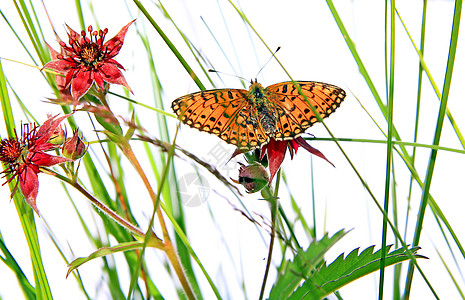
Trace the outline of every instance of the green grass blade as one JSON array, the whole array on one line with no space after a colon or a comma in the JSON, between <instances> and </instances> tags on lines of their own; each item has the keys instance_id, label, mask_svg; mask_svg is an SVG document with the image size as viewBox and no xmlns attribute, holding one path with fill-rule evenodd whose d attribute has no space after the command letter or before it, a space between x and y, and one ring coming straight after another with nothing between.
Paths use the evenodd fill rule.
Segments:
<instances>
[{"instance_id":1,"label":"green grass blade","mask_svg":"<svg viewBox=\"0 0 465 300\"><path fill-rule=\"evenodd\" d=\"M18 35L11 24L1 10L0 9L0 13L3 18L13 34L14 34L18 41L21 45L35 65L38 65L36 61L31 53L24 43Z\"/></svg>"},{"instance_id":2,"label":"green grass blade","mask_svg":"<svg viewBox=\"0 0 465 300\"><path fill-rule=\"evenodd\" d=\"M436 251L440 259L446 269L448 274L461 297L461 299L465 299L465 296L460 286L455 278L453 274L447 265L447 264L440 253L438 249L436 247Z\"/></svg>"},{"instance_id":3,"label":"green grass blade","mask_svg":"<svg viewBox=\"0 0 465 300\"><path fill-rule=\"evenodd\" d=\"M32 17L35 15L35 11L31 7L32 16L26 4L23 0L13 1L17 9L18 14L20 17L31 41L36 52L38 54L42 64L49 60L43 58L49 58L48 51L44 49L43 41L39 35L37 28L40 30L39 24L35 24Z\"/></svg>"},{"instance_id":4,"label":"green grass blade","mask_svg":"<svg viewBox=\"0 0 465 300\"><path fill-rule=\"evenodd\" d=\"M7 130L8 136L13 137L15 136L15 128L14 119L11 108L11 105L8 93L5 76L3 72L2 62L0 59L0 98L3 115L4 121L6 126L5 126Z\"/></svg>"},{"instance_id":5,"label":"green grass blade","mask_svg":"<svg viewBox=\"0 0 465 300\"><path fill-rule=\"evenodd\" d=\"M461 14L462 4L462 0L457 0L455 3L454 16L450 43L449 54L443 88L440 106L434 138L432 145L439 145L446 111L452 75L455 59ZM422 192L422 196L418 214L414 237L412 243L413 246L418 245L422 229L425 212L429 197L429 192L432 180L437 154L437 150L432 149L431 152L427 169L424 185ZM404 297L408 300L410 293L414 268L412 264L409 265L406 282Z\"/></svg>"},{"instance_id":6,"label":"green grass blade","mask_svg":"<svg viewBox=\"0 0 465 300\"><path fill-rule=\"evenodd\" d=\"M194 81L201 90L205 90L205 86L202 83L198 77L188 64L168 37L163 31L141 3L137 0L133 0L133 1L158 33L162 38L173 53L178 59L189 75Z\"/></svg>"},{"instance_id":7,"label":"green grass blade","mask_svg":"<svg viewBox=\"0 0 465 300\"><path fill-rule=\"evenodd\" d=\"M389 209L391 182L391 173L393 170L391 166L392 162L393 142L393 113L394 91L394 74L395 52L395 1L385 1L385 52L386 74L386 87L388 103L387 108L387 120L388 124L387 145L387 151L385 176L384 211L388 213ZM380 268L379 290L378 294L380 300L383 299L384 290L385 264L385 257L387 249L387 221L385 216L383 216L381 253ZM388 29L388 19L390 15L389 25L390 23L390 29ZM390 33L390 40L388 44L388 36ZM390 49L388 51L388 45L390 45Z\"/></svg>"},{"instance_id":8,"label":"green grass blade","mask_svg":"<svg viewBox=\"0 0 465 300\"><path fill-rule=\"evenodd\" d=\"M16 277L26 299L30 299L32 300L36 299L35 289L29 282L25 274L4 243L3 238L0 233L0 251L4 254L0 258L14 273Z\"/></svg>"},{"instance_id":9,"label":"green grass blade","mask_svg":"<svg viewBox=\"0 0 465 300\"><path fill-rule=\"evenodd\" d=\"M15 204L24 234L28 245L31 258L33 271L35 282L35 292L38 299L52 299L50 287L47 279L42 260L37 234L34 217L32 209L25 202L19 191L13 195L13 200ZM0 60L0 98L5 124L10 137L15 137L15 126L10 102L8 92L6 88L6 80ZM12 180L9 184L11 192L15 187L16 181Z\"/></svg>"},{"instance_id":10,"label":"green grass blade","mask_svg":"<svg viewBox=\"0 0 465 300\"><path fill-rule=\"evenodd\" d=\"M363 62L356 49L356 45L352 40L343 23L332 1L333 0L326 0L328 6L344 38L359 69L360 74L362 75L375 99L377 104L382 112L385 118L387 118L388 114L386 105L382 101L380 96ZM398 136L397 130L393 133L397 139Z\"/></svg>"},{"instance_id":11,"label":"green grass blade","mask_svg":"<svg viewBox=\"0 0 465 300\"><path fill-rule=\"evenodd\" d=\"M176 221L185 233L186 230L182 202L177 192L178 188L177 186L176 173L173 164L170 164L170 170L167 175L169 184L164 184L162 190L162 196L167 206L171 213L175 214ZM150 74L153 90L153 96L155 107L159 110L164 112L164 108L162 98L162 87L155 66L155 59L152 55L152 52L148 37L144 33L138 32L141 39L146 50L148 62L150 69ZM189 281L196 294L200 297L201 293L192 265L190 255L187 249L176 234L176 242L178 254ZM151 162L152 169L159 184L161 183L161 178L159 173L159 169L165 169L166 156L163 151L159 151L159 160L161 163L157 165L151 151L145 143L146 149L146 154ZM165 114L156 114L157 126L161 140L166 141L170 140ZM165 15L168 12L164 11Z\"/></svg>"},{"instance_id":12,"label":"green grass blade","mask_svg":"<svg viewBox=\"0 0 465 300\"><path fill-rule=\"evenodd\" d=\"M204 74L212 85L214 85L214 84L209 74L208 70L201 64L201 59L205 64L206 60L203 57L200 51L197 50L192 44L186 36L179 28L163 5L160 0L159 0L160 8L165 16L169 19L180 35L185 42L187 46L198 63Z\"/></svg>"},{"instance_id":13,"label":"green grass blade","mask_svg":"<svg viewBox=\"0 0 465 300\"><path fill-rule=\"evenodd\" d=\"M427 0L423 0L422 22L421 27L420 48L419 50L420 58L418 74L417 95L417 99L415 121L414 135L413 142L417 142L419 129L419 119L420 109L422 90L422 85L423 73L424 69L421 60L423 56L425 48L426 22ZM395 266L394 289L394 296L395 300L400 299L401 297L400 283L401 279L401 273L400 271L401 265ZM405 218L405 226L404 239L407 235L408 222L410 213L410 205L412 197L413 183L414 179L412 174L410 174L409 193L407 199L407 212ZM411 164L414 165L415 164L416 152L417 148L415 146L412 151L411 160ZM402 19L396 9L396 13L397 13L403 26L406 30L413 44L413 40Z\"/></svg>"},{"instance_id":14,"label":"green grass blade","mask_svg":"<svg viewBox=\"0 0 465 300\"><path fill-rule=\"evenodd\" d=\"M422 48L418 49L405 24L398 11L397 14L412 44L416 51L419 56L420 62L420 75L422 70L424 70L437 96L440 101L441 99L441 94L438 87L433 78L432 75L423 58L423 52ZM451 111L446 107L446 114L454 130L454 131L462 146L465 150L465 139L454 118ZM424 15L426 14L426 10L424 8ZM420 81L419 89L420 91L421 83ZM417 105L417 112L419 108L419 105ZM419 100L420 95L419 93L418 98ZM420 77L421 80L421 76Z\"/></svg>"},{"instance_id":15,"label":"green grass blade","mask_svg":"<svg viewBox=\"0 0 465 300\"><path fill-rule=\"evenodd\" d=\"M83 29L87 27L86 26L84 19L84 16L82 10L81 0L75 0L76 12L77 13L81 28Z\"/></svg>"}]
</instances>

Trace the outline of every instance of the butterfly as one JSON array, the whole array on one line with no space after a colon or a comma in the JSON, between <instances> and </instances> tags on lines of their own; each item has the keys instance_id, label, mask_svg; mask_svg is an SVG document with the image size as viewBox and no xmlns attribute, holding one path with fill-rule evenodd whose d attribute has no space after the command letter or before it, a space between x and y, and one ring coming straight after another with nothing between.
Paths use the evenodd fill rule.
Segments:
<instances>
[{"instance_id":1,"label":"butterfly","mask_svg":"<svg viewBox=\"0 0 465 300\"><path fill-rule=\"evenodd\" d=\"M346 96L346 91L334 85L311 81L284 82L275 84L265 88L255 80L250 83L249 90L239 89L217 89L197 92L180 97L172 102L172 109L181 121L189 126L215 135L228 143L236 146L242 150L252 150L266 144L272 138L277 141L291 140L297 137L319 120L318 119L305 99L301 94L305 95L309 102L319 114L321 118L326 118L338 108Z\"/></svg>"}]
</instances>

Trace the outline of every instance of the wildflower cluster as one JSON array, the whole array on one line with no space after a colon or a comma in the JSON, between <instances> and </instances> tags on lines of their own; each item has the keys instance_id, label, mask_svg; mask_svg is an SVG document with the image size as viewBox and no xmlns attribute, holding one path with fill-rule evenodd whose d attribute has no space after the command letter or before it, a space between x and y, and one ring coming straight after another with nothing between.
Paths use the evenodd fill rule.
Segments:
<instances>
[{"instance_id":1,"label":"wildflower cluster","mask_svg":"<svg viewBox=\"0 0 465 300\"><path fill-rule=\"evenodd\" d=\"M118 34L108 41L104 42L108 29L96 31L89 25L87 32L82 30L80 34L68 27L69 45L60 40L61 53L59 53L49 47L53 60L44 65L44 68L53 70L65 76L65 82L60 81L64 93L69 87L75 106L80 98L84 96L95 82L97 87L103 90L105 89L105 83L122 85L132 92L121 71L124 67L114 59L123 45L126 33L133 20L121 29Z\"/></svg>"},{"instance_id":2,"label":"wildflower cluster","mask_svg":"<svg viewBox=\"0 0 465 300\"><path fill-rule=\"evenodd\" d=\"M58 118L50 116L39 128L36 124L23 124L21 127L21 135L0 140L0 161L5 164L5 168L2 172L7 179L6 184L15 178L16 184L11 195L12 197L17 190L18 185L28 204L39 214L36 204L39 186L38 178L38 174L42 172L44 168L71 161L85 154L86 148L79 145L84 142L75 139L68 143L68 148L75 149L67 152L72 153L66 157L52 155L45 152L61 148L66 138L66 133L59 124L70 115L66 115Z\"/></svg>"}]
</instances>

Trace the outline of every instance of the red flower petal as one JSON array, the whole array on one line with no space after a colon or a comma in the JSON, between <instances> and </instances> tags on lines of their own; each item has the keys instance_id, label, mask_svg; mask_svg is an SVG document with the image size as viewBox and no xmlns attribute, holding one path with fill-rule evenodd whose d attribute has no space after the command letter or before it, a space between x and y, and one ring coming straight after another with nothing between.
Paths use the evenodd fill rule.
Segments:
<instances>
[{"instance_id":1,"label":"red flower petal","mask_svg":"<svg viewBox=\"0 0 465 300\"><path fill-rule=\"evenodd\" d=\"M110 52L107 54L110 58L116 56L119 52L122 46L123 46L125 35L130 25L134 22L135 22L135 18L134 20L130 22L126 25L119 31L117 35L116 35L111 39L106 42L103 46L105 48Z\"/></svg>"},{"instance_id":2,"label":"red flower petal","mask_svg":"<svg viewBox=\"0 0 465 300\"><path fill-rule=\"evenodd\" d=\"M26 201L33 209L38 215L40 215L36 205L36 197L37 199L39 185L37 172L33 166L26 165L21 173L20 171L19 179L20 187L21 191L24 196Z\"/></svg>"},{"instance_id":3,"label":"red flower petal","mask_svg":"<svg viewBox=\"0 0 465 300\"><path fill-rule=\"evenodd\" d=\"M53 60L57 60L57 56L61 53L59 53L56 51L46 42L46 46L47 46L50 52L52 59Z\"/></svg>"},{"instance_id":4,"label":"red flower petal","mask_svg":"<svg viewBox=\"0 0 465 300\"><path fill-rule=\"evenodd\" d=\"M52 70L61 74L65 74L76 64L63 59L59 59L57 60L53 60L46 63L43 68L47 68Z\"/></svg>"},{"instance_id":5,"label":"red flower petal","mask_svg":"<svg viewBox=\"0 0 465 300\"><path fill-rule=\"evenodd\" d=\"M266 148L267 153L270 172L270 182L272 181L275 175L279 169L284 159L287 148L288 141L276 141L273 139L271 139Z\"/></svg>"},{"instance_id":6,"label":"red flower petal","mask_svg":"<svg viewBox=\"0 0 465 300\"><path fill-rule=\"evenodd\" d=\"M104 89L104 82L101 71L100 73L99 71L96 72L92 72L92 78L97 84L101 89Z\"/></svg>"},{"instance_id":7,"label":"red flower petal","mask_svg":"<svg viewBox=\"0 0 465 300\"><path fill-rule=\"evenodd\" d=\"M64 86L65 89L68 88L71 83L72 79L73 79L75 74L80 71L78 70L80 69L70 69L66 75Z\"/></svg>"},{"instance_id":8,"label":"red flower petal","mask_svg":"<svg viewBox=\"0 0 465 300\"><path fill-rule=\"evenodd\" d=\"M125 68L119 63L115 60L113 59L106 59L106 61L105 59L106 63L110 63L115 65L120 69L125 70Z\"/></svg>"},{"instance_id":9,"label":"red flower petal","mask_svg":"<svg viewBox=\"0 0 465 300\"><path fill-rule=\"evenodd\" d=\"M71 161L72 160L64 157L56 156L55 156L42 152L31 152L28 154L28 158L31 163L37 166L47 167L62 163Z\"/></svg>"},{"instance_id":10,"label":"red flower petal","mask_svg":"<svg viewBox=\"0 0 465 300\"><path fill-rule=\"evenodd\" d=\"M125 86L132 94L132 91L127 83L121 71L114 65L109 63L105 63L105 64L101 66L99 70L100 72L103 76L103 80L111 84L117 84Z\"/></svg>"},{"instance_id":11,"label":"red flower petal","mask_svg":"<svg viewBox=\"0 0 465 300\"><path fill-rule=\"evenodd\" d=\"M92 78L91 71L82 71L82 70L78 72L77 73L74 79L72 79L71 88L71 93L74 99L78 100L87 93L87 92L91 87L93 82Z\"/></svg>"},{"instance_id":12,"label":"red flower petal","mask_svg":"<svg viewBox=\"0 0 465 300\"><path fill-rule=\"evenodd\" d=\"M291 158L292 160L293 158L295 153L297 152L299 145L295 140L289 140L288 143L288 147Z\"/></svg>"},{"instance_id":13,"label":"red flower petal","mask_svg":"<svg viewBox=\"0 0 465 300\"><path fill-rule=\"evenodd\" d=\"M68 35L69 37L74 36L78 36L80 35L66 24L64 25L67 27L68 31Z\"/></svg>"},{"instance_id":14,"label":"red flower petal","mask_svg":"<svg viewBox=\"0 0 465 300\"><path fill-rule=\"evenodd\" d=\"M245 149L241 149L237 148L236 149L228 161L228 162L236 156L240 154L242 154L246 152L247 152L249 151Z\"/></svg>"},{"instance_id":15,"label":"red flower petal","mask_svg":"<svg viewBox=\"0 0 465 300\"><path fill-rule=\"evenodd\" d=\"M58 118L55 118L59 115L51 116L49 116L47 120L40 126L35 135L36 142L35 140L35 142L37 146L33 149L37 151L42 151L52 149L46 145L44 149L43 147L42 149L41 144L45 144L50 138L62 121L72 115L72 113L65 115Z\"/></svg>"},{"instance_id":16,"label":"red flower petal","mask_svg":"<svg viewBox=\"0 0 465 300\"><path fill-rule=\"evenodd\" d=\"M316 149L311 146L301 137L297 137L294 141L300 146L302 147L311 153L325 160L329 163L334 167L335 167L320 151Z\"/></svg>"}]
</instances>

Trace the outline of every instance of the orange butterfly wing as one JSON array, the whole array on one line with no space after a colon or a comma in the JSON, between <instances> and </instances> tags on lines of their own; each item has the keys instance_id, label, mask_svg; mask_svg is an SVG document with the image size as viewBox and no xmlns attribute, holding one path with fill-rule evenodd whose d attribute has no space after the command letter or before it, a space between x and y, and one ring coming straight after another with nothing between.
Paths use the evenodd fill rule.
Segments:
<instances>
[{"instance_id":1,"label":"orange butterfly wing","mask_svg":"<svg viewBox=\"0 0 465 300\"><path fill-rule=\"evenodd\" d=\"M180 120L187 125L196 129L216 135L228 143L235 145L239 148L250 150L268 142L269 138L261 126L255 122L256 109L252 107L247 99L248 95L246 90L236 89L216 89L218 90L203 91L187 95L174 100L172 104L172 108Z\"/></svg>"},{"instance_id":2,"label":"orange butterfly wing","mask_svg":"<svg viewBox=\"0 0 465 300\"><path fill-rule=\"evenodd\" d=\"M269 100L282 109L279 115L279 119L274 137L275 140L291 140L303 133L308 128L318 121L318 119L313 112L305 98L300 94L298 89L293 82L283 82L266 87L269 96ZM298 81L296 82L300 87L302 92L322 118L326 118L338 108L346 96L345 90L333 85L324 83L308 81Z\"/></svg>"}]
</instances>

